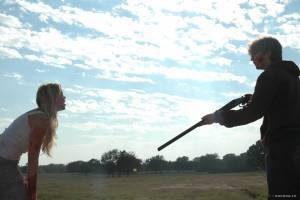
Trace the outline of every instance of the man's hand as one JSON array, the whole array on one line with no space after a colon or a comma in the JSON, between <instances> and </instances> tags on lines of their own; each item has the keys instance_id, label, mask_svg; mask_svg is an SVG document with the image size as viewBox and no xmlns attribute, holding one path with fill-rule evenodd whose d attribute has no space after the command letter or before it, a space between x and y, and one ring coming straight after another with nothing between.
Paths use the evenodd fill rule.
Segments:
<instances>
[{"instance_id":1,"label":"man's hand","mask_svg":"<svg viewBox=\"0 0 300 200\"><path fill-rule=\"evenodd\" d=\"M243 105L241 106L243 109L247 107L248 107L248 106L252 101L252 99L253 95L251 94L246 94L245 96L249 99L248 102L247 102Z\"/></svg>"},{"instance_id":2,"label":"man's hand","mask_svg":"<svg viewBox=\"0 0 300 200\"><path fill-rule=\"evenodd\" d=\"M202 117L202 121L203 125L209 125L216 122L215 121L214 113L210 113L212 114L204 115L206 116Z\"/></svg>"}]
</instances>

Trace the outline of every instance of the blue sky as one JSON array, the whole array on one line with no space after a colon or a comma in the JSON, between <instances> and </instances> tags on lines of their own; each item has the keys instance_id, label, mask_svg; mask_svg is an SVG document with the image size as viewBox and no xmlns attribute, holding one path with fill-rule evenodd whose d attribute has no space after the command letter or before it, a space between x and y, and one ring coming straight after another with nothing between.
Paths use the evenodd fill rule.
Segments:
<instances>
[{"instance_id":1,"label":"blue sky","mask_svg":"<svg viewBox=\"0 0 300 200\"><path fill-rule=\"evenodd\" d=\"M42 154L40 164L67 163L71 161L98 158L105 152L114 148L135 152L139 158L145 159L158 154L164 156L168 161L184 155L192 158L209 153L218 153L221 157L228 153L240 154L259 139L260 120L246 126L228 129L218 125L213 125L199 128L160 152L156 152L157 147L200 120L203 115L214 111L232 99L253 91L256 79L261 71L257 71L250 61L247 51L249 43L260 36L273 36L279 39L284 48L284 59L300 63L300 0L232 0L228 1L218 0L199 1L189 0L142 1L138 0L58 1L45 1L1 0L0 21L0 107L0 132L4 130L15 117L35 107L35 95L38 85L49 82L57 82L61 84L67 99L67 109L59 114L58 140L51 159ZM25 163L27 158L25 155L20 162Z\"/></svg>"}]
</instances>

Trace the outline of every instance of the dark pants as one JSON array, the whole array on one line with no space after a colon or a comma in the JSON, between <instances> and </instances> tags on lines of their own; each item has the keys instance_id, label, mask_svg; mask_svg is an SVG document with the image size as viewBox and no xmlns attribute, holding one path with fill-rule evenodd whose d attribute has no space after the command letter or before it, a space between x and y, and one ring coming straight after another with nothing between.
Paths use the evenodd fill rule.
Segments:
<instances>
[{"instance_id":1,"label":"dark pants","mask_svg":"<svg viewBox=\"0 0 300 200\"><path fill-rule=\"evenodd\" d=\"M0 157L0 200L26 200L27 198L26 191L22 176L19 171L17 161L13 161L4 159Z\"/></svg>"},{"instance_id":2,"label":"dark pants","mask_svg":"<svg viewBox=\"0 0 300 200\"><path fill-rule=\"evenodd\" d=\"M293 140L295 141L281 141L276 143L272 143L267 150L266 155L266 165L268 188L269 196L269 200L289 199L294 200L300 200L300 141Z\"/></svg>"}]
</instances>

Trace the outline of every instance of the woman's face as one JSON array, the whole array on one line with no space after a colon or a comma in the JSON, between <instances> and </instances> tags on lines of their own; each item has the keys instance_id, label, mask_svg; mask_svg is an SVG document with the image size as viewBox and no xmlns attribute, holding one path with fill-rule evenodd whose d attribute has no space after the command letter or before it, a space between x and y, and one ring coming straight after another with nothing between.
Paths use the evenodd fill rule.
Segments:
<instances>
[{"instance_id":1,"label":"woman's face","mask_svg":"<svg viewBox=\"0 0 300 200\"><path fill-rule=\"evenodd\" d=\"M65 98L66 98L63 94L63 92L62 92L57 96L56 101L56 107L58 111L64 110L65 108L65 104L66 106L65 102Z\"/></svg>"}]
</instances>

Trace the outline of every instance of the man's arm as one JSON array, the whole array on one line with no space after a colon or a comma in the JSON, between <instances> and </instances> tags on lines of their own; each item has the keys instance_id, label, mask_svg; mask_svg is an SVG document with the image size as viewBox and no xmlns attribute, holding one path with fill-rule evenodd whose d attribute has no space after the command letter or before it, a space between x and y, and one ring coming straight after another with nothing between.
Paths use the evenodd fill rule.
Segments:
<instances>
[{"instance_id":1,"label":"man's arm","mask_svg":"<svg viewBox=\"0 0 300 200\"><path fill-rule=\"evenodd\" d=\"M47 132L49 125L49 123L47 117L43 114L33 114L35 115L30 115L28 120L30 125L31 131L29 139L28 162L27 177L28 181L28 185L27 192L28 200L35 200L36 198L37 173L38 171L38 163L39 155L44 136Z\"/></svg>"},{"instance_id":2,"label":"man's arm","mask_svg":"<svg viewBox=\"0 0 300 200\"><path fill-rule=\"evenodd\" d=\"M219 123L227 127L231 127L248 124L259 119L266 114L270 107L278 89L278 85L280 84L280 77L277 71L264 71L258 78L256 83L255 90L250 103L245 108L238 110L221 111L214 114L214 121Z\"/></svg>"}]
</instances>

